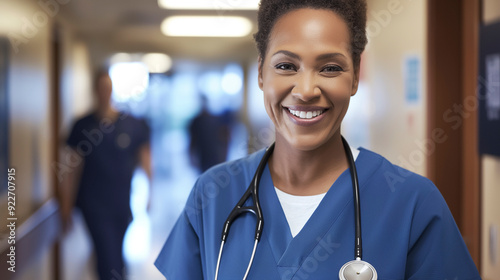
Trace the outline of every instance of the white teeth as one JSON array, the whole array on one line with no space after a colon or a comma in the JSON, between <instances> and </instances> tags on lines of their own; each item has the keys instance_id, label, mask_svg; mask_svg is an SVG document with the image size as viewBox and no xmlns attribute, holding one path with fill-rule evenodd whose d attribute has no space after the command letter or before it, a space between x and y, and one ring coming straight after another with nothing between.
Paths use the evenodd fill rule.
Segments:
<instances>
[{"instance_id":1,"label":"white teeth","mask_svg":"<svg viewBox=\"0 0 500 280\"><path fill-rule=\"evenodd\" d=\"M303 119L310 119L316 117L320 115L324 112L324 110L308 111L301 111L288 109L291 114L293 114L293 115Z\"/></svg>"}]
</instances>

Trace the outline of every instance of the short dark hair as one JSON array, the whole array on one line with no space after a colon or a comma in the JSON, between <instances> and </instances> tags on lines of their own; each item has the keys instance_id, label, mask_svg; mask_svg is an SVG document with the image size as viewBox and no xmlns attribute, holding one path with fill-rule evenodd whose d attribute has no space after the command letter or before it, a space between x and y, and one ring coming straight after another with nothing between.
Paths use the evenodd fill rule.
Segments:
<instances>
[{"instance_id":1,"label":"short dark hair","mask_svg":"<svg viewBox=\"0 0 500 280\"><path fill-rule=\"evenodd\" d=\"M367 43L366 28L367 15L366 17L366 0L262 0L258 12L258 31L254 36L259 54L264 61L271 32L278 19L287 13L297 9L306 8L329 10L334 12L342 18L346 22L350 35L350 49L353 59L354 67L358 69L361 55Z\"/></svg>"}]
</instances>

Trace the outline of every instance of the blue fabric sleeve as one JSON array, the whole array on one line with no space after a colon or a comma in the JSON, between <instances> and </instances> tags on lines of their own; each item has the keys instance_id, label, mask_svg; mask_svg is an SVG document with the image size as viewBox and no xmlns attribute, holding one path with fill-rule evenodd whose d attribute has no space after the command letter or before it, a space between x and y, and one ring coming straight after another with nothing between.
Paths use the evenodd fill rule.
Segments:
<instances>
[{"instance_id":1,"label":"blue fabric sleeve","mask_svg":"<svg viewBox=\"0 0 500 280\"><path fill-rule=\"evenodd\" d=\"M413 219L410 240L405 279L414 280L441 280L445 279L454 280L472 280L481 279L474 263L469 254L466 246L444 199L436 188L416 207Z\"/></svg>"},{"instance_id":2,"label":"blue fabric sleeve","mask_svg":"<svg viewBox=\"0 0 500 280\"><path fill-rule=\"evenodd\" d=\"M200 251L198 237L189 221L185 212L183 212L177 222L169 236L156 261L155 260L155 265L159 270L168 280L185 279L203 279L202 267L200 255Z\"/></svg>"},{"instance_id":3,"label":"blue fabric sleeve","mask_svg":"<svg viewBox=\"0 0 500 280\"><path fill-rule=\"evenodd\" d=\"M197 225L197 215L188 213L195 203L196 184L195 184L184 209L177 221L161 251L155 263L155 265L158 269L168 280L187 279L203 279L203 273L200 249L200 241L196 231Z\"/></svg>"}]
</instances>

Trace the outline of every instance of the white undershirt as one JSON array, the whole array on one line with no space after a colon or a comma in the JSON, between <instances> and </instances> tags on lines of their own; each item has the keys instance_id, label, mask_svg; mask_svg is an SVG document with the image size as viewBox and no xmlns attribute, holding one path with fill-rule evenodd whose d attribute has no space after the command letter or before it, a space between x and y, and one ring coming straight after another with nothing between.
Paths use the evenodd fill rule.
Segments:
<instances>
[{"instance_id":1,"label":"white undershirt","mask_svg":"<svg viewBox=\"0 0 500 280\"><path fill-rule=\"evenodd\" d=\"M294 237L299 233L306 223L310 218L326 194L326 193L316 195L308 196L298 196L289 194L282 191L275 187L276 192L282 208L283 210L291 231L292 237ZM356 160L360 150L351 149L353 154L354 160Z\"/></svg>"}]
</instances>

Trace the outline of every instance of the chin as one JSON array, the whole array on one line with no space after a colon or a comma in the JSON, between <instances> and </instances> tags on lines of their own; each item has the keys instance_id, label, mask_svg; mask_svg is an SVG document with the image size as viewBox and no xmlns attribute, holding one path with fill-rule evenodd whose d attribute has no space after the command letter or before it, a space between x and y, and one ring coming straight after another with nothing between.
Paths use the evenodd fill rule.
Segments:
<instances>
[{"instance_id":1,"label":"chin","mask_svg":"<svg viewBox=\"0 0 500 280\"><path fill-rule=\"evenodd\" d=\"M331 144L334 137L326 137L322 135L321 136L317 135L295 135L292 137L288 137L282 140L288 143L289 147L299 151L312 151Z\"/></svg>"}]
</instances>

